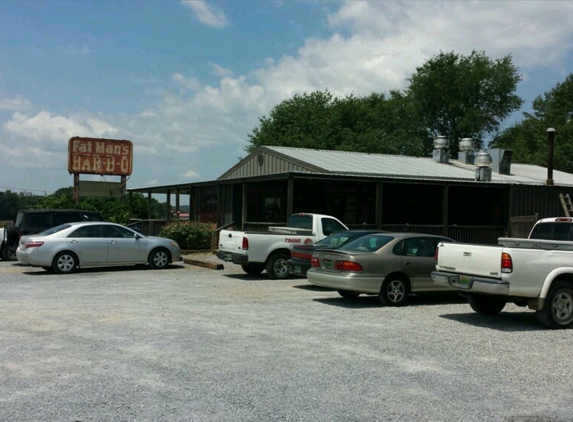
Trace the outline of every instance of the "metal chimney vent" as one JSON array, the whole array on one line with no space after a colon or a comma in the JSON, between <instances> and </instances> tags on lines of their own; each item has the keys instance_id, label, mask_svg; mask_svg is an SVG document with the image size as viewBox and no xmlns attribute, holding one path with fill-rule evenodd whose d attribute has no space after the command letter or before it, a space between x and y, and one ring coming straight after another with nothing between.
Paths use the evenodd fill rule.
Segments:
<instances>
[{"instance_id":1,"label":"metal chimney vent","mask_svg":"<svg viewBox=\"0 0 573 422\"><path fill-rule=\"evenodd\" d=\"M475 145L472 138L462 138L459 144L459 150L458 159L461 163L473 165L475 158Z\"/></svg>"},{"instance_id":2,"label":"metal chimney vent","mask_svg":"<svg viewBox=\"0 0 573 422\"><path fill-rule=\"evenodd\" d=\"M478 168L475 171L475 181L492 181L492 171L491 166L492 162L492 158L487 152L481 151L476 154L475 160L475 164Z\"/></svg>"},{"instance_id":3,"label":"metal chimney vent","mask_svg":"<svg viewBox=\"0 0 573 422\"><path fill-rule=\"evenodd\" d=\"M433 157L434 161L441 163L449 163L449 152L447 151L449 147L449 141L446 136L440 135L434 141L434 146Z\"/></svg>"}]
</instances>

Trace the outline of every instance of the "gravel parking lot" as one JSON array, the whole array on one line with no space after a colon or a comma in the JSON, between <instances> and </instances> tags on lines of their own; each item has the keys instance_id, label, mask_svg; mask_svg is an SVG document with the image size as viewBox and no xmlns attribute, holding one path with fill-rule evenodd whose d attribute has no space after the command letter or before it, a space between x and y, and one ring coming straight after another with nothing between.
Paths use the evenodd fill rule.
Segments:
<instances>
[{"instance_id":1,"label":"gravel parking lot","mask_svg":"<svg viewBox=\"0 0 573 422\"><path fill-rule=\"evenodd\" d=\"M238 266L226 264L223 271L179 263L163 272L139 268L86 269L66 277L0 260L0 421L245 421L509 421L513 422L572 421L573 415L573 366L570 362L573 331L551 331L540 327L532 311L510 305L497 319L476 315L459 297L417 297L405 308L383 308L373 296L350 301L340 298L337 293L311 286L304 279L277 281L244 275Z\"/></svg>"}]
</instances>

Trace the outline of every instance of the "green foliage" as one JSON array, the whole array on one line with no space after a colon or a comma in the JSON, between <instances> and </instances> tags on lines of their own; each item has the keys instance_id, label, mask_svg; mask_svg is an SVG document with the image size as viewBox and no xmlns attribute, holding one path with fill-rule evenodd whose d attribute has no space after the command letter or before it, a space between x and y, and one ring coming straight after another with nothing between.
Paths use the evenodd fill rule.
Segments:
<instances>
[{"instance_id":1,"label":"green foliage","mask_svg":"<svg viewBox=\"0 0 573 422\"><path fill-rule=\"evenodd\" d=\"M264 145L333 149L332 137L333 129L331 125L331 110L335 100L331 93L317 91L310 94L295 94L293 98L286 100L275 106L268 117L264 116L259 119L259 125L249 136L250 144L246 149L249 153L259 146Z\"/></svg>"},{"instance_id":2,"label":"green foliage","mask_svg":"<svg viewBox=\"0 0 573 422\"><path fill-rule=\"evenodd\" d=\"M4 192L0 192L0 220L14 220L19 209L36 208L35 204L36 204L39 197L26 192L15 193L8 190Z\"/></svg>"},{"instance_id":3,"label":"green foliage","mask_svg":"<svg viewBox=\"0 0 573 422\"><path fill-rule=\"evenodd\" d=\"M122 224L127 224L131 218L147 219L147 200L141 193L134 193L127 196L125 203L118 199L108 198L83 198L77 204L73 202L72 188L63 188L50 195L40 196L27 193L14 193L10 191L0 192L0 220L14 220L19 209L80 209L100 212L106 221L110 221ZM164 215L165 205L152 198L152 218L159 218Z\"/></svg>"},{"instance_id":4,"label":"green foliage","mask_svg":"<svg viewBox=\"0 0 573 422\"><path fill-rule=\"evenodd\" d=\"M317 91L310 94L295 95L292 99L283 101L272 110L269 116L260 119L258 125L249 136L250 142L246 149L249 153L261 145L294 147L395 154L416 155L424 154L422 138L425 134L412 118L412 109L404 96L396 91L391 91L388 99L382 94L372 94L366 97L348 96L344 98L336 98L330 93Z\"/></svg>"},{"instance_id":5,"label":"green foliage","mask_svg":"<svg viewBox=\"0 0 573 422\"><path fill-rule=\"evenodd\" d=\"M548 157L547 140L548 140L547 129L552 128L556 129L554 148L554 168L567 172L573 172L573 74L569 74L563 82L558 84L548 92L534 100L532 105L533 113L524 113L524 119L505 130L493 140L493 146L514 150L513 160L517 162L534 164L546 166Z\"/></svg>"},{"instance_id":6,"label":"green foliage","mask_svg":"<svg viewBox=\"0 0 573 422\"><path fill-rule=\"evenodd\" d=\"M160 231L159 236L169 238L177 241L183 250L210 250L211 248L212 234L215 229L215 224L194 222L190 221L175 221L164 226Z\"/></svg>"},{"instance_id":7,"label":"green foliage","mask_svg":"<svg viewBox=\"0 0 573 422\"><path fill-rule=\"evenodd\" d=\"M467 57L452 53L441 53L427 61L423 66L417 68L416 72L409 80L410 84L406 92L415 110L416 118L425 128L428 134L428 139L432 139L439 135L446 135L450 140L451 150L454 156L457 155L459 141L464 137L472 137L480 149L483 145L483 139L486 134L496 134L502 120L521 107L523 100L515 94L517 83L522 79L513 63L510 55L497 60L491 60L482 52L473 52Z\"/></svg>"}]
</instances>

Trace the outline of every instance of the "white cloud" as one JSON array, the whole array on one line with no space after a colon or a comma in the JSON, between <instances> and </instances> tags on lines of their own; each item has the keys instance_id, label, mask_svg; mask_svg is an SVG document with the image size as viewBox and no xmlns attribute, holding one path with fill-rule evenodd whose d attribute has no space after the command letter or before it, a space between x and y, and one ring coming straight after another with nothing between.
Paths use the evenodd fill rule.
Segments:
<instances>
[{"instance_id":1,"label":"white cloud","mask_svg":"<svg viewBox=\"0 0 573 422\"><path fill-rule=\"evenodd\" d=\"M4 123L4 128L8 133L30 139L36 141L44 141L67 142L69 138L73 136L96 137L112 137L117 133L117 129L108 123L95 117L88 116L84 118L77 117L53 116L48 112L42 111L33 116L19 112L14 113L11 120Z\"/></svg>"},{"instance_id":2,"label":"white cloud","mask_svg":"<svg viewBox=\"0 0 573 422\"><path fill-rule=\"evenodd\" d=\"M209 64L212 68L215 75L219 77L225 77L232 76L235 74L234 73L231 69L225 68L213 62L209 62Z\"/></svg>"},{"instance_id":3,"label":"white cloud","mask_svg":"<svg viewBox=\"0 0 573 422\"><path fill-rule=\"evenodd\" d=\"M188 171L182 174L181 176L188 179L200 179L200 174L197 172L192 170L188 170Z\"/></svg>"},{"instance_id":4,"label":"white cloud","mask_svg":"<svg viewBox=\"0 0 573 422\"><path fill-rule=\"evenodd\" d=\"M201 88L201 84L198 79L192 77L190 78L185 78L182 74L178 73L177 73L172 76L173 81L179 86L187 90L197 90Z\"/></svg>"},{"instance_id":5,"label":"white cloud","mask_svg":"<svg viewBox=\"0 0 573 422\"><path fill-rule=\"evenodd\" d=\"M113 126L101 119L92 116L78 117L55 116L48 112L42 111L33 116L19 112L15 112L10 120L4 123L3 127L5 136L0 139L0 148L4 156L9 157L4 163L9 162L10 166L19 169L17 174L24 174L32 169L42 168L48 170L56 169L64 173L67 166L67 146L69 138L73 136L96 137L104 137L113 138L117 131ZM49 181L48 177L40 183L28 184L34 186L43 186L42 182Z\"/></svg>"},{"instance_id":6,"label":"white cloud","mask_svg":"<svg viewBox=\"0 0 573 422\"><path fill-rule=\"evenodd\" d=\"M461 2L443 1L409 1L405 2L375 1L347 1L336 12L329 16L329 21L333 26L350 29L354 37L372 40L376 44L387 44L409 45L418 49L424 58L436 54L438 50L451 51L467 54L473 50L484 50L489 56L500 56L510 54L523 66L543 65L560 59L572 46L571 34L573 23L569 17L573 12L573 1L474 1Z\"/></svg>"},{"instance_id":7,"label":"white cloud","mask_svg":"<svg viewBox=\"0 0 573 422\"><path fill-rule=\"evenodd\" d=\"M216 6L208 3L202 0L182 0L180 3L192 10L198 20L208 26L218 28L228 26L229 22L225 14Z\"/></svg>"},{"instance_id":8,"label":"white cloud","mask_svg":"<svg viewBox=\"0 0 573 422\"><path fill-rule=\"evenodd\" d=\"M6 98L4 99L0 99L0 110L11 111L23 111L28 110L32 107L32 103L28 100L24 98L20 95L18 95L11 99Z\"/></svg>"}]
</instances>

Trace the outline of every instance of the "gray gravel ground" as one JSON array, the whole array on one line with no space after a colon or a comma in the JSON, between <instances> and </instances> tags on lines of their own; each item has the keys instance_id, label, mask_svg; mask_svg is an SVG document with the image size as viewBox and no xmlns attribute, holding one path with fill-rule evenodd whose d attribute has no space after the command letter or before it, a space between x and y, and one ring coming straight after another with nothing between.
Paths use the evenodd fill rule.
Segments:
<instances>
[{"instance_id":1,"label":"gray gravel ground","mask_svg":"<svg viewBox=\"0 0 573 422\"><path fill-rule=\"evenodd\" d=\"M373 296L346 301L331 291L312 287L304 279L277 281L244 275L238 266L226 264L222 272L181 263L161 272L139 268L87 269L66 277L8 262L0 261L0 421L452 421L495 421L532 422L573 420L573 331L549 331L539 326L533 312L510 304L498 318L478 316L459 297L416 297L407 308L383 308Z\"/></svg>"}]
</instances>

